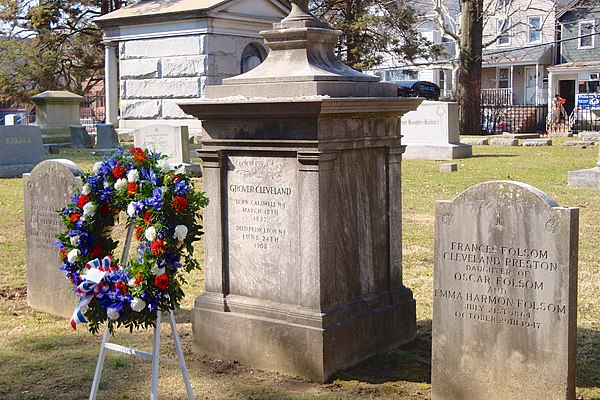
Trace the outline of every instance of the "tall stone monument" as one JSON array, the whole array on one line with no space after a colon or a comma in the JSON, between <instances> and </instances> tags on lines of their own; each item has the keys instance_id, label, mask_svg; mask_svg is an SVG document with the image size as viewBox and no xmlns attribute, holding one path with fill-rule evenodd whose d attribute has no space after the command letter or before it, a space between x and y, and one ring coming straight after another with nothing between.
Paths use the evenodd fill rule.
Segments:
<instances>
[{"instance_id":1,"label":"tall stone monument","mask_svg":"<svg viewBox=\"0 0 600 400\"><path fill-rule=\"evenodd\" d=\"M544 193L526 184L508 181L482 183L466 190L451 201L439 201L436 206L435 233L435 258L432 337L432 400L515 400L530 397L538 399L574 400L577 324L577 278L579 209L561 207Z\"/></svg>"},{"instance_id":2,"label":"tall stone monument","mask_svg":"<svg viewBox=\"0 0 600 400\"><path fill-rule=\"evenodd\" d=\"M306 376L318 381L327 381L333 374L383 350L412 340L416 332L415 302L411 290L403 286L401 243L401 155L400 115L417 107L421 100L396 98L396 87L350 69L335 58L333 49L340 34L307 12L307 1L293 1L291 15L262 34L271 50L265 62L246 74L224 80L222 85L207 87L205 101L179 105L185 112L203 121L201 158L203 162L204 185L211 202L205 212L205 292L196 300L193 312L193 350L217 358L238 360L249 366Z\"/></svg>"},{"instance_id":3,"label":"tall stone monument","mask_svg":"<svg viewBox=\"0 0 600 400\"><path fill-rule=\"evenodd\" d=\"M76 189L80 188L82 183L80 177L82 172L76 164L69 160L58 159L56 160L47 160L37 165L30 174L24 174L24 192L26 247L27 277L27 296L29 305L35 309L59 316L69 318L77 303L71 283L65 278L64 272L59 270L60 260L58 250L53 245L56 241L56 234L63 232L65 227L61 217L55 212L68 204Z\"/></svg>"}]
</instances>

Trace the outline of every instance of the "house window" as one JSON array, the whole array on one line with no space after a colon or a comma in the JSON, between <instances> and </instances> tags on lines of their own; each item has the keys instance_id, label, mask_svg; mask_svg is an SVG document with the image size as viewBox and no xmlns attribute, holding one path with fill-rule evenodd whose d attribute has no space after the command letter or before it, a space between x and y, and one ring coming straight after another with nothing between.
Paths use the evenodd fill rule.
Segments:
<instances>
[{"instance_id":1,"label":"house window","mask_svg":"<svg viewBox=\"0 0 600 400\"><path fill-rule=\"evenodd\" d=\"M499 46L506 46L510 45L510 39L509 30L511 25L510 23L510 19L497 19L497 37L496 44Z\"/></svg>"},{"instance_id":2,"label":"house window","mask_svg":"<svg viewBox=\"0 0 600 400\"><path fill-rule=\"evenodd\" d=\"M595 22L595 21L592 20L588 21L581 21L579 24L579 48L593 48L594 46Z\"/></svg>"},{"instance_id":3,"label":"house window","mask_svg":"<svg viewBox=\"0 0 600 400\"><path fill-rule=\"evenodd\" d=\"M532 17L528 17L528 43L540 43L542 40L542 34L541 30L542 26L542 21L540 16L536 16Z\"/></svg>"},{"instance_id":4,"label":"house window","mask_svg":"<svg viewBox=\"0 0 600 400\"><path fill-rule=\"evenodd\" d=\"M496 9L498 10L505 11L508 7L511 1L512 0L497 0L496 3Z\"/></svg>"},{"instance_id":5,"label":"house window","mask_svg":"<svg viewBox=\"0 0 600 400\"><path fill-rule=\"evenodd\" d=\"M446 89L445 76L445 71L443 70L439 70L438 75L438 83L439 87L443 90Z\"/></svg>"},{"instance_id":6,"label":"house window","mask_svg":"<svg viewBox=\"0 0 600 400\"><path fill-rule=\"evenodd\" d=\"M498 78L497 82L498 84L498 88L510 88L510 68L498 68Z\"/></svg>"}]
</instances>

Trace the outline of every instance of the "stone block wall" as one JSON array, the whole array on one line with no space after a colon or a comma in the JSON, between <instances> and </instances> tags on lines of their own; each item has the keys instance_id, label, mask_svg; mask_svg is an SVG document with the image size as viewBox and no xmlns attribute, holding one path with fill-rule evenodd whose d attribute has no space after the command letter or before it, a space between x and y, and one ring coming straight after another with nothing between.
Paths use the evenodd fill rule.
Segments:
<instances>
[{"instance_id":1,"label":"stone block wall","mask_svg":"<svg viewBox=\"0 0 600 400\"><path fill-rule=\"evenodd\" d=\"M257 42L257 38L212 34L142 39L121 42L119 48L120 76L120 107L122 120L192 119L177 106L177 102L190 101L203 98L205 85L219 85L223 79L237 75L241 72L241 56L244 49L248 44Z\"/></svg>"}]
</instances>

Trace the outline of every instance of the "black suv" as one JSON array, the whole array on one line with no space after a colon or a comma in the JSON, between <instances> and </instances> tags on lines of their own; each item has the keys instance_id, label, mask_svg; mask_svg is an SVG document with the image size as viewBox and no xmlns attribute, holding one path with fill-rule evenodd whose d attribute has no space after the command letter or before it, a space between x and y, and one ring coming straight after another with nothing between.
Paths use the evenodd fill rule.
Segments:
<instances>
[{"instance_id":1,"label":"black suv","mask_svg":"<svg viewBox=\"0 0 600 400\"><path fill-rule=\"evenodd\" d=\"M440 96L440 90L439 86L432 82L424 81L396 81L397 89L397 95L400 97L422 97L428 100L438 100Z\"/></svg>"}]
</instances>

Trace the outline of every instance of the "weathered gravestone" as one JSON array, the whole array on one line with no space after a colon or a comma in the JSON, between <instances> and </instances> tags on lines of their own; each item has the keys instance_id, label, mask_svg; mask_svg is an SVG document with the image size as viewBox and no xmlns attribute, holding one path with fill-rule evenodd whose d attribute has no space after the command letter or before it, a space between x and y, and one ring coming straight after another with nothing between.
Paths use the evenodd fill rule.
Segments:
<instances>
[{"instance_id":1,"label":"weathered gravestone","mask_svg":"<svg viewBox=\"0 0 600 400\"><path fill-rule=\"evenodd\" d=\"M36 125L41 128L43 140L45 144L54 143L68 143L70 140L70 132L69 125L74 124L78 124L80 120L80 103L83 101L84 97L65 91L47 91L31 97L36 106Z\"/></svg>"},{"instance_id":2,"label":"weathered gravestone","mask_svg":"<svg viewBox=\"0 0 600 400\"><path fill-rule=\"evenodd\" d=\"M116 131L113 124L96 124L97 131L96 140L96 149L100 152L111 152L115 150L119 145L118 135Z\"/></svg>"},{"instance_id":3,"label":"weathered gravestone","mask_svg":"<svg viewBox=\"0 0 600 400\"><path fill-rule=\"evenodd\" d=\"M169 162L173 165L183 165L187 174L196 175L200 173L200 166L197 164L190 164L189 134L187 126L174 126L163 124L157 124L143 127L134 132L134 144L136 147L147 148L153 151L167 155Z\"/></svg>"},{"instance_id":4,"label":"weathered gravestone","mask_svg":"<svg viewBox=\"0 0 600 400\"><path fill-rule=\"evenodd\" d=\"M71 143L71 148L93 148L92 139L84 125L70 125Z\"/></svg>"},{"instance_id":5,"label":"weathered gravestone","mask_svg":"<svg viewBox=\"0 0 600 400\"><path fill-rule=\"evenodd\" d=\"M598 161L595 167L588 169L573 171L568 171L568 186L582 187L591 189L600 190L600 146L599 151Z\"/></svg>"},{"instance_id":6,"label":"weathered gravestone","mask_svg":"<svg viewBox=\"0 0 600 400\"><path fill-rule=\"evenodd\" d=\"M0 178L19 177L24 173L31 172L34 166L45 159L41 131L39 127L33 126L13 125L11 126L0 126Z\"/></svg>"},{"instance_id":7,"label":"weathered gravestone","mask_svg":"<svg viewBox=\"0 0 600 400\"><path fill-rule=\"evenodd\" d=\"M570 400L575 398L576 308L578 247L578 208L561 208L544 193L528 185L516 182L500 181L479 184L463 192L452 201L439 201L436 206L435 229L435 256L432 347L432 399L507 400L528 398Z\"/></svg>"},{"instance_id":8,"label":"weathered gravestone","mask_svg":"<svg viewBox=\"0 0 600 400\"><path fill-rule=\"evenodd\" d=\"M65 277L64 272L59 270L60 260L58 250L53 245L56 241L56 234L63 232L65 228L61 217L55 212L68 204L75 190L81 187L81 171L76 164L68 160L59 159L43 161L29 174L24 175L24 190L27 278L27 293L28 303L32 308L62 317L70 317L76 305L76 298L72 291L72 286Z\"/></svg>"}]
</instances>

